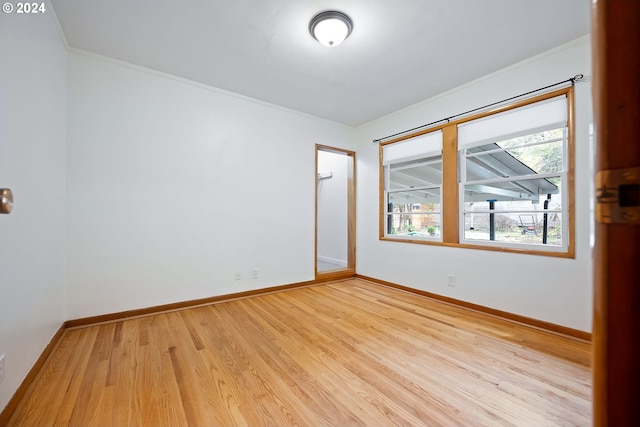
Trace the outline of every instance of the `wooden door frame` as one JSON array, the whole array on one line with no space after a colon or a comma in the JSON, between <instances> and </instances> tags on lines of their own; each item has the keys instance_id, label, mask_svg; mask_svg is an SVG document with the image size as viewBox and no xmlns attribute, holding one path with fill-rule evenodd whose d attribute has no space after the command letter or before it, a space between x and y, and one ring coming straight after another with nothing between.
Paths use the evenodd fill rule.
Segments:
<instances>
[{"instance_id":1,"label":"wooden door frame","mask_svg":"<svg viewBox=\"0 0 640 427\"><path fill-rule=\"evenodd\" d=\"M640 246L640 224L614 223L599 214L598 184L596 184L596 212L594 266L594 315L592 341L593 347L593 417L595 426L617 426L636 425L640 419L637 407L640 397ZM596 158L595 162L596 182L600 181L603 171L640 167L640 61L637 53L640 49L640 2L636 0L594 0L592 12L592 35L594 112L596 136Z\"/></svg>"},{"instance_id":2,"label":"wooden door frame","mask_svg":"<svg viewBox=\"0 0 640 427\"><path fill-rule=\"evenodd\" d=\"M356 153L352 151L320 144L315 144L315 164L314 177L315 199L315 227L314 276L316 280L328 280L354 277L356 273ZM347 180L347 267L343 269L331 271L326 273L319 272L317 267L318 253L318 193L317 189L318 153L320 151L331 152L347 156L350 160L349 164Z\"/></svg>"}]
</instances>

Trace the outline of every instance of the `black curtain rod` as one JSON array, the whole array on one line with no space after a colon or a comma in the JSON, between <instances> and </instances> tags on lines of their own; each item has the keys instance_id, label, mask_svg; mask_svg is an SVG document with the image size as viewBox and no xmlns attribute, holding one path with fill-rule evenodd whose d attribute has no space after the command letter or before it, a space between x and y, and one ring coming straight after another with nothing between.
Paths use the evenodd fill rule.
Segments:
<instances>
[{"instance_id":1,"label":"black curtain rod","mask_svg":"<svg viewBox=\"0 0 640 427\"><path fill-rule=\"evenodd\" d=\"M448 117L429 123L410 129L380 138L373 140L373 143L379 143L387 139L398 136L443 122L450 122L451 119L457 118L463 116L501 104L519 98L557 86L569 83L573 85L584 78L584 74L578 74L573 77L566 80L533 90L528 92L499 101L461 113Z\"/></svg>"}]
</instances>

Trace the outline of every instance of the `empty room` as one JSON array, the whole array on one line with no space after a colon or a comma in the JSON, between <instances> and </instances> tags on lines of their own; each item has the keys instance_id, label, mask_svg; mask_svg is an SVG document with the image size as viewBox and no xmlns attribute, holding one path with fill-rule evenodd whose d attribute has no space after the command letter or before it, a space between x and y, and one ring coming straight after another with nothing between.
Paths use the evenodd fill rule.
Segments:
<instances>
[{"instance_id":1,"label":"empty room","mask_svg":"<svg viewBox=\"0 0 640 427\"><path fill-rule=\"evenodd\" d=\"M475 425L552 426L626 425L638 394L637 288L638 188L637 139L628 138L638 121L633 78L638 62L616 62L615 44L624 53L639 12L636 3L581 0L429 0L383 1L200 0L196 2L47 0L31 4L8 0L0 19L0 426L220 426ZM604 154L614 144L627 155Z\"/></svg>"}]
</instances>

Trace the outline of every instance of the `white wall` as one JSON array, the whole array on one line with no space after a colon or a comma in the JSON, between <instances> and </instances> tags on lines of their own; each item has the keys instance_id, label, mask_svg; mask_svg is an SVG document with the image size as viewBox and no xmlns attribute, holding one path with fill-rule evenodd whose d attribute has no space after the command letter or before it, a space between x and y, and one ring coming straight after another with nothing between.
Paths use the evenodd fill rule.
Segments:
<instances>
[{"instance_id":1,"label":"white wall","mask_svg":"<svg viewBox=\"0 0 640 427\"><path fill-rule=\"evenodd\" d=\"M46 3L49 12L39 15L23 15L0 13L0 187L9 187L14 191L15 207L10 215L0 215L0 354L6 354L6 379L0 386L0 411L4 408L28 372L65 319L65 160L66 116L66 72L67 54L50 4Z\"/></svg>"},{"instance_id":2,"label":"white wall","mask_svg":"<svg viewBox=\"0 0 640 427\"><path fill-rule=\"evenodd\" d=\"M344 154L326 151L318 151L318 173L332 173L332 177L318 181L318 259L324 261L347 267L348 219L348 178L350 157Z\"/></svg>"},{"instance_id":3,"label":"white wall","mask_svg":"<svg viewBox=\"0 0 640 427\"><path fill-rule=\"evenodd\" d=\"M315 143L350 149L350 128L166 76L84 54L70 54L69 73L69 128L67 170L68 194L68 269L69 319L310 280L314 278ZM259 269L259 279L251 279L250 269ZM242 281L233 280L235 270L242 270Z\"/></svg>"},{"instance_id":4,"label":"white wall","mask_svg":"<svg viewBox=\"0 0 640 427\"><path fill-rule=\"evenodd\" d=\"M582 73L590 75L590 46L585 38L362 127L357 130L145 70L80 53L67 54L53 14L25 16L0 14L0 187L12 187L16 198L14 213L0 217L0 354L6 354L7 378L0 386L0 408L4 407L63 320L314 279L314 143L358 150L358 273L586 331L591 329L591 273L588 126L591 120L589 83L577 85L576 226L576 260L378 241L378 150L371 140ZM456 288L446 287L446 274L456 274ZM251 268L259 269L260 279L250 279ZM242 280L234 281L234 270L242 270Z\"/></svg>"},{"instance_id":5,"label":"white wall","mask_svg":"<svg viewBox=\"0 0 640 427\"><path fill-rule=\"evenodd\" d=\"M585 331L591 331L592 309L592 255L590 245L590 185L591 181L589 136L588 131L591 120L591 94L590 83L578 83L576 89L576 259L568 259L381 241L378 240L378 147L372 140L557 82L568 79L579 73L591 76L590 40L585 37L536 57L480 79L364 126L357 130L358 154L358 190L357 243L358 273L469 302ZM447 274L456 274L456 288L447 287Z\"/></svg>"}]
</instances>

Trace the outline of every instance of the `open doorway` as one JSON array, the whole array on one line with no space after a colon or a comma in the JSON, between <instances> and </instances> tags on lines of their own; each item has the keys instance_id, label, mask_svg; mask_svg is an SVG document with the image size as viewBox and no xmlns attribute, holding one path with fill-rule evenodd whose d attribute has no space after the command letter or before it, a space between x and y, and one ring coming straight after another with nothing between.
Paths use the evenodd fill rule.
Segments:
<instances>
[{"instance_id":1,"label":"open doorway","mask_svg":"<svg viewBox=\"0 0 640 427\"><path fill-rule=\"evenodd\" d=\"M352 276L355 272L355 152L326 146L316 144L316 223L315 278L336 278Z\"/></svg>"}]
</instances>

